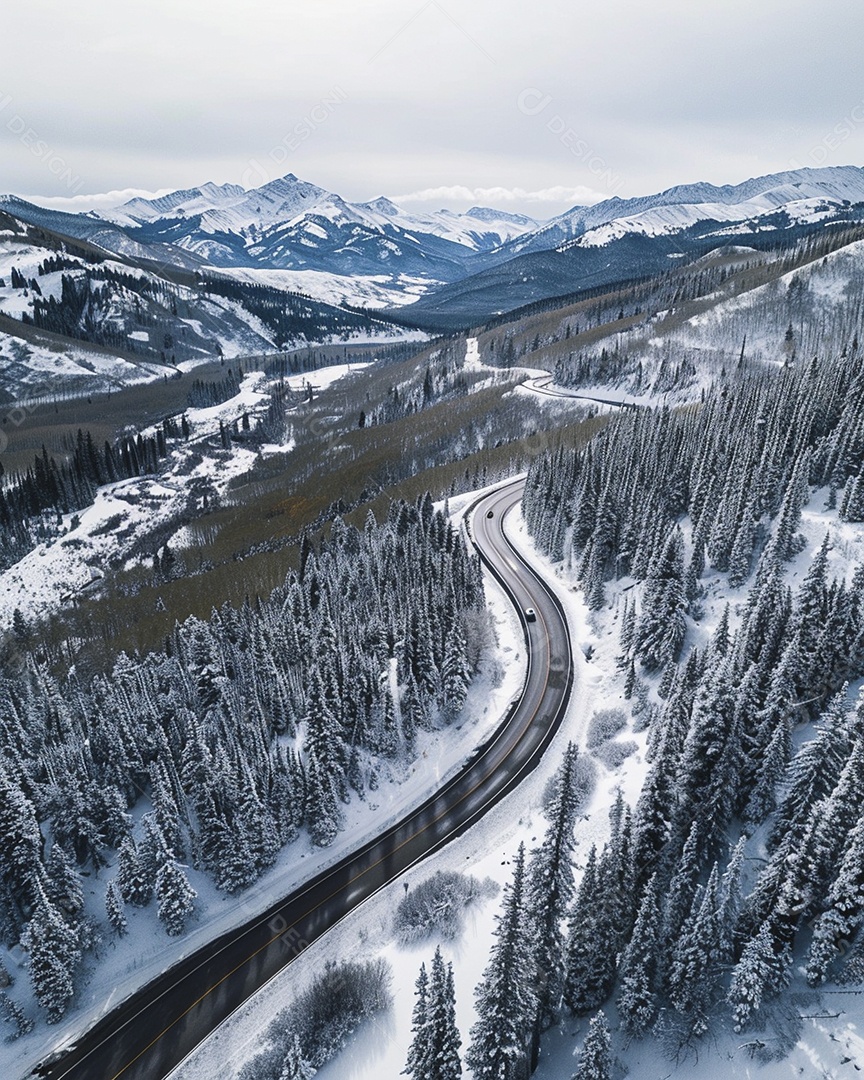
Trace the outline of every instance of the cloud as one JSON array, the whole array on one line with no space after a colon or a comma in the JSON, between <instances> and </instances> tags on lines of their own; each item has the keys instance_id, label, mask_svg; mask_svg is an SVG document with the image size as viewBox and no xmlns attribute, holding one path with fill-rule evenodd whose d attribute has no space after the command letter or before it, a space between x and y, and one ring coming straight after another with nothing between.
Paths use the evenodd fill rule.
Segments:
<instances>
[{"instance_id":1,"label":"cloud","mask_svg":"<svg viewBox=\"0 0 864 1080\"><path fill-rule=\"evenodd\" d=\"M502 202L565 203L572 205L592 205L605 199L607 195L584 186L571 187L557 186L531 191L518 187L469 187L461 185L428 188L404 194L389 196L396 202L432 202L449 201L498 204Z\"/></svg>"},{"instance_id":2,"label":"cloud","mask_svg":"<svg viewBox=\"0 0 864 1080\"><path fill-rule=\"evenodd\" d=\"M66 197L59 196L55 197L39 195L23 196L29 202L48 209L73 213L85 213L92 210L102 210L115 208L137 197L148 199L158 198L171 192L173 188L165 188L154 191L137 188L125 188L97 194L85 194Z\"/></svg>"}]
</instances>

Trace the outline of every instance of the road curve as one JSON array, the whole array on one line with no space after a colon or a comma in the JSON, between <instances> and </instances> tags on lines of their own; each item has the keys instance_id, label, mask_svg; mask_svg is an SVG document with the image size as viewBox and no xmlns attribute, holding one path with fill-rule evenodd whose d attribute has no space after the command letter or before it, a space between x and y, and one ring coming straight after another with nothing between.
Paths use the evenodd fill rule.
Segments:
<instances>
[{"instance_id":1,"label":"road curve","mask_svg":"<svg viewBox=\"0 0 864 1080\"><path fill-rule=\"evenodd\" d=\"M625 409L639 409L639 404L622 399L618 400L583 394L558 387L554 384L552 375L547 376L539 376L527 379L521 385L525 388L539 395L548 397L581 400L605 404Z\"/></svg>"},{"instance_id":2,"label":"road curve","mask_svg":"<svg viewBox=\"0 0 864 1080\"><path fill-rule=\"evenodd\" d=\"M563 718L573 679L572 650L563 609L552 591L517 553L503 532L503 518L520 501L525 480L516 480L479 499L470 512L474 541L483 561L519 609L528 647L528 668L524 690L490 739L473 753L465 767L423 804L384 833L242 927L217 938L140 990L103 1018L61 1054L40 1063L30 1075L57 1080L161 1080L212 1031L308 945L399 874L464 831L520 782L538 763ZM526 621L524 613L531 606L537 621Z\"/></svg>"}]
</instances>

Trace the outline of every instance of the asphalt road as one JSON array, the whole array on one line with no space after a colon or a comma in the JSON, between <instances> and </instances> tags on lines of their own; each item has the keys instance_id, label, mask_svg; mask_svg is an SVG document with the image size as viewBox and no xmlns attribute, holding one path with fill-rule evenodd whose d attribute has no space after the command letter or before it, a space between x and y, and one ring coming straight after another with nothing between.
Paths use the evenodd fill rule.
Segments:
<instances>
[{"instance_id":1,"label":"asphalt road","mask_svg":"<svg viewBox=\"0 0 864 1080\"><path fill-rule=\"evenodd\" d=\"M462 770L408 817L244 926L218 938L147 985L99 1021L60 1056L41 1062L30 1075L60 1080L160 1080L271 977L302 953L303 949L378 890L469 827L537 765L563 717L573 680L572 652L564 614L559 601L509 544L503 532L503 518L520 500L525 481L516 481L480 499L471 512L472 533L481 557L519 609L528 645L528 670L524 690L492 737L472 756ZM526 621L525 608L534 608L537 621Z\"/></svg>"},{"instance_id":2,"label":"asphalt road","mask_svg":"<svg viewBox=\"0 0 864 1080\"><path fill-rule=\"evenodd\" d=\"M637 403L582 394L574 391L570 391L554 386L553 381L553 376L540 376L528 379L520 385L538 394L550 397L590 401L614 406L625 409L635 409L639 407Z\"/></svg>"}]
</instances>

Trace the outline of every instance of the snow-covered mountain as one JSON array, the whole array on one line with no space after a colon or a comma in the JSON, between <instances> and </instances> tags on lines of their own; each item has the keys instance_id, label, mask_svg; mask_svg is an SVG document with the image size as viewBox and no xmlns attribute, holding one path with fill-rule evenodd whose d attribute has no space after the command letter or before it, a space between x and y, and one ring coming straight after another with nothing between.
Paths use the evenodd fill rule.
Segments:
<instances>
[{"instance_id":1,"label":"snow-covered mountain","mask_svg":"<svg viewBox=\"0 0 864 1080\"><path fill-rule=\"evenodd\" d=\"M584 246L601 246L628 234L651 236L669 235L703 222L758 224L759 217L786 211L792 221L816 221L819 216L846 206L864 202L864 169L855 165L824 168L792 170L751 179L737 185L718 186L702 183L675 186L657 194L629 199L614 197L589 207L577 206L534 230L512 240L495 253L496 261L529 252L560 249L575 240Z\"/></svg>"},{"instance_id":2,"label":"snow-covered mountain","mask_svg":"<svg viewBox=\"0 0 864 1080\"><path fill-rule=\"evenodd\" d=\"M706 183L678 186L651 196L629 199L613 198L589 207L576 207L542 226L471 260L472 274L427 292L412 309L412 317L425 325L443 329L483 323L487 318L534 302L662 272L673 259L696 258L717 247L733 244L762 246L788 244L794 235L864 219L864 169L854 166L795 170L752 179L738 185L720 187Z\"/></svg>"},{"instance_id":3,"label":"snow-covered mountain","mask_svg":"<svg viewBox=\"0 0 864 1080\"><path fill-rule=\"evenodd\" d=\"M254 267L346 274L388 273L418 275L434 280L453 280L464 275L466 262L475 254L489 251L538 227L537 220L477 206L462 215L445 210L413 215L383 196L367 203L353 205L334 193L289 174L253 190L209 183L197 188L185 189L151 200L137 198L113 210L90 214L119 226L141 243L169 242L219 267Z\"/></svg>"},{"instance_id":4,"label":"snow-covered mountain","mask_svg":"<svg viewBox=\"0 0 864 1080\"><path fill-rule=\"evenodd\" d=\"M427 328L465 327L527 303L662 271L672 258L697 257L722 244L782 243L790 229L811 230L864 216L864 168L853 166L794 170L750 179L737 185L687 184L639 198L611 198L590 207L577 206L546 223L492 208L474 207L463 213L409 209L384 196L358 204L291 173L249 191L237 185L208 183L149 199L137 197L114 209L75 215L46 210L13 198L0 198L0 207L29 223L87 241L114 255L197 273L212 269L255 274L290 273L291 288L325 301L396 309L411 305L412 318Z\"/></svg>"}]
</instances>

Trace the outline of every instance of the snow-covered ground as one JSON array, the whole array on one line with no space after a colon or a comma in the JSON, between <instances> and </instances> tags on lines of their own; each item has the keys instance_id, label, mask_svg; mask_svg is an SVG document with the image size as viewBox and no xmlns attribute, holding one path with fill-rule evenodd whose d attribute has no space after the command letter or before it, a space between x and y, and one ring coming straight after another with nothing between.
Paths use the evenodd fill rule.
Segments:
<instances>
[{"instance_id":1,"label":"snow-covered ground","mask_svg":"<svg viewBox=\"0 0 864 1080\"><path fill-rule=\"evenodd\" d=\"M328 389L332 384L346 376L360 372L369 367L370 363L345 363L320 369L316 371L288 376L285 381L292 390L303 390L307 385L311 385L314 391L318 392Z\"/></svg>"},{"instance_id":2,"label":"snow-covered ground","mask_svg":"<svg viewBox=\"0 0 864 1080\"><path fill-rule=\"evenodd\" d=\"M247 411L253 418L265 408L269 399L262 371L245 375L238 394L220 405L186 410L190 429L190 441L171 446L171 456L162 476L126 479L100 488L92 505L79 513L64 515L63 534L51 541L44 542L0 575L0 629L9 627L16 607L29 620L43 619L99 583L111 561L122 560L146 534L180 514L188 499L190 480L208 478L220 495L232 479L252 469L258 453L237 445L226 451L208 446L207 440L218 432L220 423L231 424ZM342 364L286 379L292 390L302 390L308 382L315 391L322 391L344 377L361 372L368 364ZM286 445L261 447L261 453L284 452L292 447L290 440ZM187 462L191 451L205 458L191 470ZM176 546L184 546L184 532Z\"/></svg>"},{"instance_id":3,"label":"snow-covered ground","mask_svg":"<svg viewBox=\"0 0 864 1080\"><path fill-rule=\"evenodd\" d=\"M578 401L589 401L601 406L635 405L646 406L656 404L656 399L648 394L633 394L616 387L609 387L602 385L581 387L577 389L570 389L556 386L548 372L544 372L528 379L517 388L518 392L530 394L539 398L570 399Z\"/></svg>"},{"instance_id":4,"label":"snow-covered ground","mask_svg":"<svg viewBox=\"0 0 864 1080\"><path fill-rule=\"evenodd\" d=\"M221 277L230 277L236 280L299 292L330 304L338 305L346 303L359 307L376 308L403 306L412 304L430 289L440 283L430 279L414 277L402 274L392 275L342 275L316 270L292 270L213 267L213 273Z\"/></svg>"}]
</instances>

